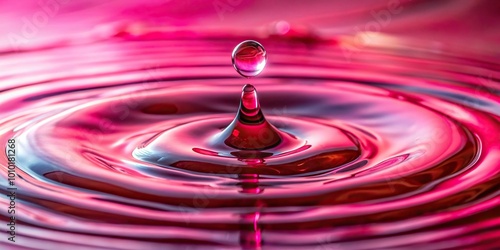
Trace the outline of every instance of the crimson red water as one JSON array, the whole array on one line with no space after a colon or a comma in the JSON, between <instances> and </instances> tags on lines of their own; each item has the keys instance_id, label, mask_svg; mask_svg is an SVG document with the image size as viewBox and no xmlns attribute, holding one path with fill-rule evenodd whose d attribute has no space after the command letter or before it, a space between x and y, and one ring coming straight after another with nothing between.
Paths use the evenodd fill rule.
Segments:
<instances>
[{"instance_id":1,"label":"crimson red water","mask_svg":"<svg viewBox=\"0 0 500 250\"><path fill-rule=\"evenodd\" d=\"M269 64L259 77L250 80L239 77L231 66L230 52L243 38L236 35L204 35L197 38L157 31L137 34L122 30L112 37L87 43L61 45L18 53L6 52L1 55L1 141L15 138L17 147L18 229L19 246L37 249L134 249L198 248L245 249L273 248L280 249L404 249L491 248L499 246L500 178L500 98L498 86L499 66L497 62L479 58L394 46L370 47L346 63L341 45L345 38L334 37L327 39L270 36L261 38L269 56ZM487 85L478 83L478 68L489 77ZM2 156L0 163L5 169L8 161ZM2 222L9 220L3 210Z\"/></svg>"}]
</instances>

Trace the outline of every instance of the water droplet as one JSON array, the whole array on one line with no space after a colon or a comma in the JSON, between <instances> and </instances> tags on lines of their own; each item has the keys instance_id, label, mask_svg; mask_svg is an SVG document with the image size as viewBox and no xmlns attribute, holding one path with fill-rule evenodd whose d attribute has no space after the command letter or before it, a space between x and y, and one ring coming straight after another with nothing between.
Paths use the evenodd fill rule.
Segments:
<instances>
[{"instance_id":1,"label":"water droplet","mask_svg":"<svg viewBox=\"0 0 500 250\"><path fill-rule=\"evenodd\" d=\"M234 67L239 74L245 77L252 77L256 76L262 72L265 67L267 60L267 55L266 51L263 46L259 43L255 41L251 40L246 40L237 45L234 49L232 55L232 62Z\"/></svg>"}]
</instances>

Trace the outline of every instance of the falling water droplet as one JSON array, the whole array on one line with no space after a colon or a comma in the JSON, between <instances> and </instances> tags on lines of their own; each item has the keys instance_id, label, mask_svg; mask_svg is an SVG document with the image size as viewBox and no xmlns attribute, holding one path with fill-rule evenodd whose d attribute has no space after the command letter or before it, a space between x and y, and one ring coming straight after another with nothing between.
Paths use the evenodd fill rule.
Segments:
<instances>
[{"instance_id":1,"label":"falling water droplet","mask_svg":"<svg viewBox=\"0 0 500 250\"><path fill-rule=\"evenodd\" d=\"M256 76L261 73L265 66L267 61L267 55L266 51L263 46L259 43L255 41L251 40L246 40L237 45L234 49L232 55L232 62L234 67L239 74L245 77L252 77Z\"/></svg>"}]
</instances>

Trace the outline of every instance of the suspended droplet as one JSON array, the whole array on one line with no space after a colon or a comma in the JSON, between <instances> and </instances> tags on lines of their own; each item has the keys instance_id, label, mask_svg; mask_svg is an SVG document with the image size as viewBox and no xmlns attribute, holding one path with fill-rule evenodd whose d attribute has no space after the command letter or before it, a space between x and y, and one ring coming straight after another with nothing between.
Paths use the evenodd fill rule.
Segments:
<instances>
[{"instance_id":1,"label":"suspended droplet","mask_svg":"<svg viewBox=\"0 0 500 250\"><path fill-rule=\"evenodd\" d=\"M255 41L251 40L246 40L237 45L234 49L232 55L232 62L234 67L239 74L245 77L252 77L256 76L261 73L265 66L267 62L267 55L266 51L263 46L259 43Z\"/></svg>"}]
</instances>

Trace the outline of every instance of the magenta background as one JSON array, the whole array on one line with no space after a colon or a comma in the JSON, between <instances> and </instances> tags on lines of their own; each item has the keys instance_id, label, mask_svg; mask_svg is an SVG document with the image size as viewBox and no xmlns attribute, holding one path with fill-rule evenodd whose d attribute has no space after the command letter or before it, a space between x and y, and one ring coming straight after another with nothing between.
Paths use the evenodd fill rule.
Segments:
<instances>
[{"instance_id":1,"label":"magenta background","mask_svg":"<svg viewBox=\"0 0 500 250\"><path fill-rule=\"evenodd\" d=\"M365 0L355 1L327 0L305 1L229 0L192 0L188 1L176 0L167 1L163 0L137 1L59 0L59 9L45 24L40 26L35 35L24 42L29 46L45 39L63 38L73 34L103 30L110 25L118 25L125 22L135 21L146 22L176 30L188 29L197 31L212 30L265 31L272 22L284 20L296 27L308 27L323 35L342 34L352 34L359 30L363 31L366 24L375 20L370 11L384 10L391 1L387 0ZM478 51L482 53L497 53L500 37L498 15L500 11L500 2L495 0L475 1L466 0L446 1L401 0L402 12L392 16L388 25L382 28L380 32L406 37L416 38L442 46L443 43L458 46L466 46L468 50ZM0 47L9 46L8 33L21 34L25 20L32 20L45 7L56 0L29 1L7 0L0 3ZM214 6L215 2L227 7L227 11L219 14ZM232 2L234 7L227 3Z\"/></svg>"}]
</instances>

